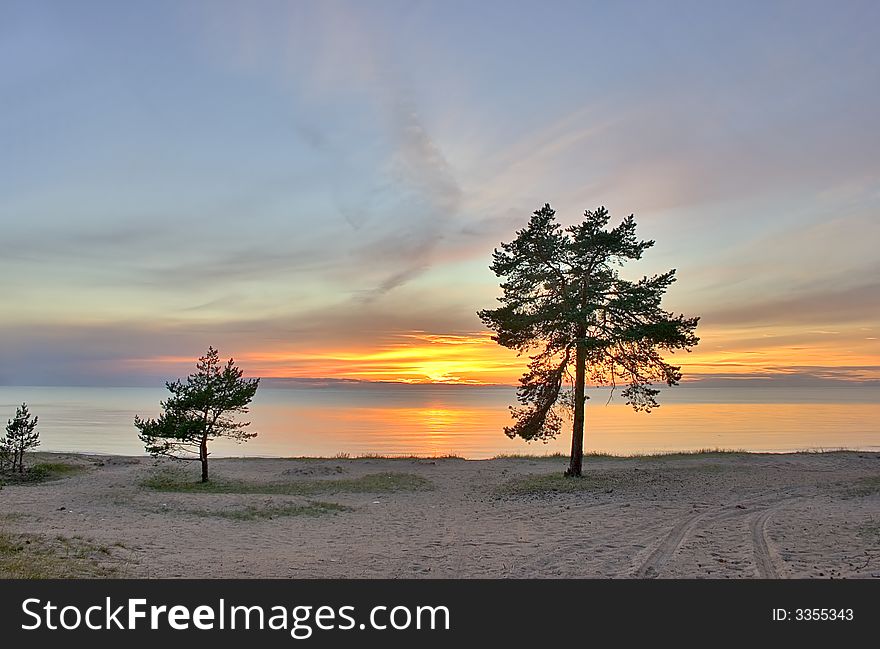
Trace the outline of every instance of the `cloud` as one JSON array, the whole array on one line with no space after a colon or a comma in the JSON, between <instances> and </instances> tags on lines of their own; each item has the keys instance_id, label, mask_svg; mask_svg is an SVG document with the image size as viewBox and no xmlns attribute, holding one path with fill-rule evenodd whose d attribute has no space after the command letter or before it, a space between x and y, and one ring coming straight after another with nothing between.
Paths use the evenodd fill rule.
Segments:
<instances>
[{"instance_id":1,"label":"cloud","mask_svg":"<svg viewBox=\"0 0 880 649\"><path fill-rule=\"evenodd\" d=\"M880 365L875 366L857 366L832 368L803 366L790 366L763 372L730 373L714 372L685 377L684 381L688 386L725 388L744 387L783 387L787 388L850 387L876 388L880 386ZM846 392L833 394L834 401L845 400L859 401L865 398L865 394ZM801 397L805 400L814 400L816 396L812 393ZM727 392L725 398L737 399L736 393Z\"/></svg>"},{"instance_id":2,"label":"cloud","mask_svg":"<svg viewBox=\"0 0 880 649\"><path fill-rule=\"evenodd\" d=\"M880 321L880 282L872 278L852 286L843 284L839 286L803 287L791 288L787 295L768 299L755 299L725 308L718 308L704 313L703 322L708 325L796 325L870 323ZM851 282L853 278L842 278Z\"/></svg>"},{"instance_id":3,"label":"cloud","mask_svg":"<svg viewBox=\"0 0 880 649\"><path fill-rule=\"evenodd\" d=\"M207 46L221 58L259 78L269 74L294 91L298 108L296 128L311 148L323 157L330 181L329 190L340 216L356 233L351 256L355 261L355 275L364 278L360 265L382 275L371 287L357 287L358 300L373 299L409 282L432 267L432 255L452 229L464 195L453 170L420 113L409 66L403 64L390 44L387 27L358 5L330 2L312 6L277 5L275 21L266 21L261 11L228 5L221 12L212 7L210 29L203 32ZM324 111L334 112L344 126L342 133L335 132L340 122L331 125L324 117Z\"/></svg>"},{"instance_id":4,"label":"cloud","mask_svg":"<svg viewBox=\"0 0 880 649\"><path fill-rule=\"evenodd\" d=\"M468 334L480 328L478 319L470 310L436 302L418 300L418 292L405 287L400 292L367 303L343 298L332 304L280 314L250 314L245 296L243 305L235 302L230 307L237 312L237 317L218 317L211 312L211 305L197 304L203 309L157 312L147 319L89 320L74 322L0 322L0 384L15 385L143 384L172 378L210 345L218 347L223 355L245 356L259 351L310 359L318 377L322 366L327 370L331 356L339 352L366 354L391 345L403 335L421 331ZM159 359L168 357L185 359L178 364L157 362L131 363L138 359Z\"/></svg>"}]
</instances>

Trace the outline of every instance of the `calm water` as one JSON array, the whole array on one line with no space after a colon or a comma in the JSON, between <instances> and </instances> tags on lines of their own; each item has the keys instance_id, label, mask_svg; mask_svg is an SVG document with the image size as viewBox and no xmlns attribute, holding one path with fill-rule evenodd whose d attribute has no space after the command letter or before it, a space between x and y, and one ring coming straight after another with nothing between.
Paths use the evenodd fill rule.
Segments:
<instances>
[{"instance_id":1,"label":"calm water","mask_svg":"<svg viewBox=\"0 0 880 649\"><path fill-rule=\"evenodd\" d=\"M250 417L258 437L243 445L219 441L213 447L216 456L280 456L352 454L456 454L469 458L483 458L505 453L545 453L568 450L568 432L548 444L509 440L501 430L510 419L506 407L514 401L513 388L425 386L374 386L366 387L284 388L260 387ZM636 413L617 400L606 406L607 394L595 390L587 408L586 449L623 454L721 447L776 452L826 448L880 449L880 391L872 388L697 388L679 387L662 394L662 406L650 414ZM155 416L165 389L119 388L0 387L0 418L12 417L16 404L27 401L32 412L40 416L41 450L131 454L144 453L131 420L135 414Z\"/></svg>"}]
</instances>

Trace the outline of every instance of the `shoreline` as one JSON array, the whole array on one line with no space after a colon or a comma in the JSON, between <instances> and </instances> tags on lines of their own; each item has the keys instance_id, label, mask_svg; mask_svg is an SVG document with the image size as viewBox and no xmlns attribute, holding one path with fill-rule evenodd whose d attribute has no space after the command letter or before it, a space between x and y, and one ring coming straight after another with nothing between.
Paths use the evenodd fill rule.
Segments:
<instances>
[{"instance_id":1,"label":"shoreline","mask_svg":"<svg viewBox=\"0 0 880 649\"><path fill-rule=\"evenodd\" d=\"M440 454L394 454L376 453L350 454L345 451L332 455L210 455L211 461L226 460L299 460L306 461L323 460L327 461L342 460L424 460L453 459L471 462L512 459L569 459L569 454L557 452L542 454L516 453L503 453L488 457L466 457L456 453ZM634 460L662 458L674 456L697 457L704 455L743 455L760 456L815 455L839 453L873 453L880 454L880 445L863 447L806 448L797 450L755 450L724 448L705 448L694 450L675 450L644 453L623 454L600 452L584 452L584 461L590 459ZM149 460L153 459L149 454L135 454L82 450L36 450L28 453L31 457L43 455L54 456L58 455L111 458L127 458Z\"/></svg>"}]
</instances>

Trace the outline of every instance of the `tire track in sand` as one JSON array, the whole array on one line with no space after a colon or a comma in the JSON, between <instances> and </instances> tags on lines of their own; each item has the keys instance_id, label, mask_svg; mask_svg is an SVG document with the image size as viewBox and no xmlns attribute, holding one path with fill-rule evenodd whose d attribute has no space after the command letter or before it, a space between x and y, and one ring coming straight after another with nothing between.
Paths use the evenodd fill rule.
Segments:
<instances>
[{"instance_id":1,"label":"tire track in sand","mask_svg":"<svg viewBox=\"0 0 880 649\"><path fill-rule=\"evenodd\" d=\"M766 495L754 499L742 501L738 505L725 507L719 512L704 511L682 518L632 575L637 578L657 578L660 568L676 553L690 533L702 520L717 521L741 514L739 510L745 506L756 505L774 496ZM760 554L761 570L769 569L768 574L777 575L771 552L767 543L765 528L767 519L772 512L783 503L797 498L783 498L772 503L750 521L752 539L756 549L756 557ZM756 538L756 525L759 532ZM758 542L764 543L759 548Z\"/></svg>"},{"instance_id":2,"label":"tire track in sand","mask_svg":"<svg viewBox=\"0 0 880 649\"><path fill-rule=\"evenodd\" d=\"M754 555L756 568L759 578L772 579L777 579L784 575L784 563L773 548L767 533L767 524L772 515L783 505L800 499L796 497L789 497L781 500L766 508L750 519L749 524L751 540L754 548Z\"/></svg>"},{"instance_id":3,"label":"tire track in sand","mask_svg":"<svg viewBox=\"0 0 880 649\"><path fill-rule=\"evenodd\" d=\"M636 571L634 575L637 578L656 578L662 565L666 563L680 546L689 532L706 515L705 511L684 518L679 521Z\"/></svg>"},{"instance_id":4,"label":"tire track in sand","mask_svg":"<svg viewBox=\"0 0 880 649\"><path fill-rule=\"evenodd\" d=\"M754 549L754 555L757 572L760 578L774 579L778 578L778 573L772 560L766 534L766 527L767 521L773 513L773 507L761 511L758 515L751 517L749 524L752 542Z\"/></svg>"}]
</instances>

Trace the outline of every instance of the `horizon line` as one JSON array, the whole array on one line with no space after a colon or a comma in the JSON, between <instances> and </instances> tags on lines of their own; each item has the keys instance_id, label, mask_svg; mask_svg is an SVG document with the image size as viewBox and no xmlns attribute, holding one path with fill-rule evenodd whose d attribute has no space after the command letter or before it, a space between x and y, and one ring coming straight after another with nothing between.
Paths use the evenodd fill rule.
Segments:
<instances>
[{"instance_id":1,"label":"horizon line","mask_svg":"<svg viewBox=\"0 0 880 649\"><path fill-rule=\"evenodd\" d=\"M765 386L796 388L797 387L880 387L880 379L852 379L836 377L822 377L809 374L779 374L720 375L707 375L683 378L678 385L653 384L660 389L673 389L677 387L724 387L731 388ZM264 376L255 378L278 387L286 383L292 387L312 388L331 387L380 387L423 388L427 387L458 388L500 388L507 389L520 387L518 383L485 383L473 381L446 381L378 380L332 377L288 377ZM106 388L110 387L127 388L143 388L152 386L154 382L145 377L140 380L111 382L107 381L19 384L0 381L0 388L61 387L73 388L84 387ZM587 388L593 390L607 390L613 387L609 385L590 384ZM156 379L156 388L164 384L165 379ZM620 383L614 389L622 389L626 384Z\"/></svg>"}]
</instances>

